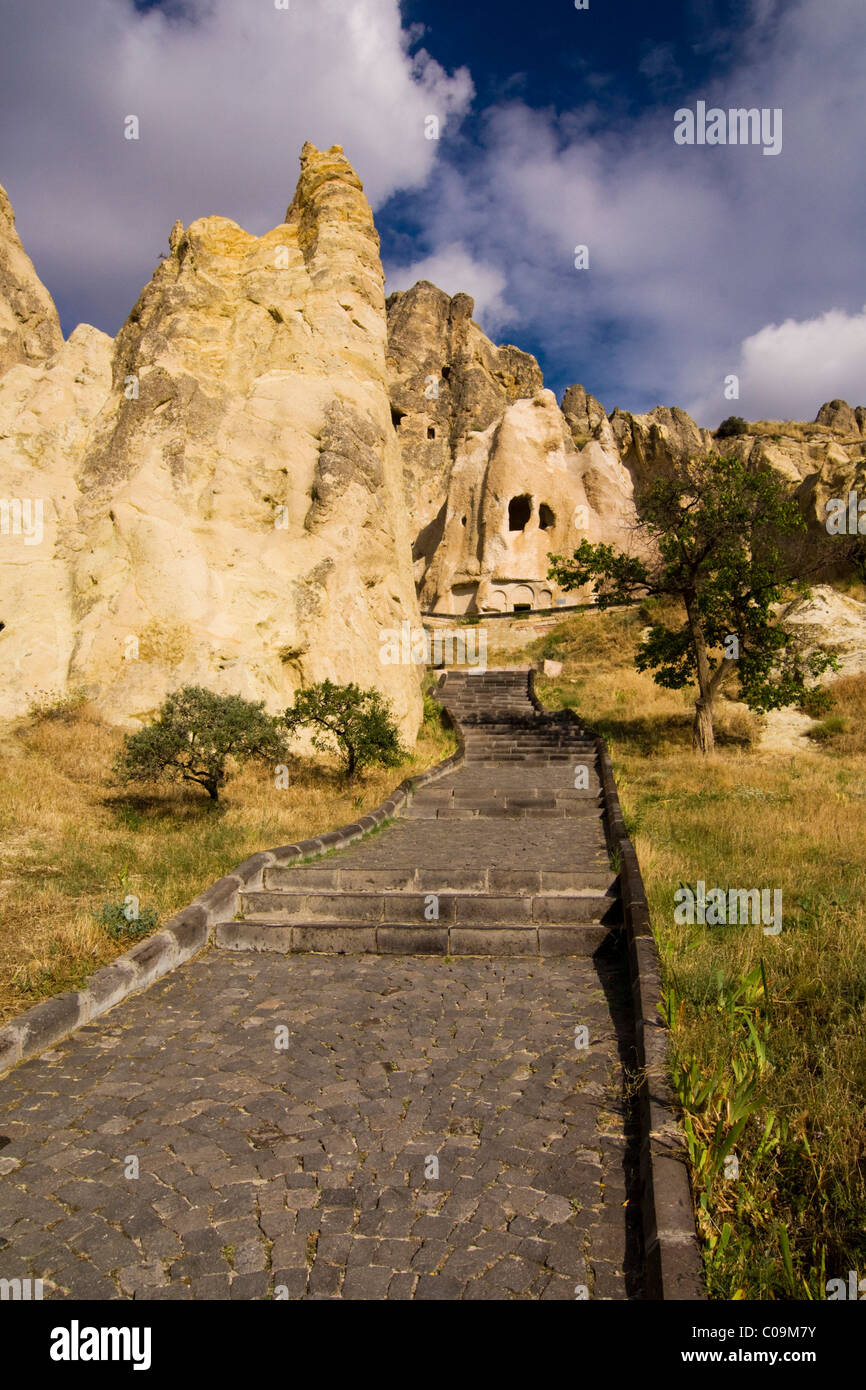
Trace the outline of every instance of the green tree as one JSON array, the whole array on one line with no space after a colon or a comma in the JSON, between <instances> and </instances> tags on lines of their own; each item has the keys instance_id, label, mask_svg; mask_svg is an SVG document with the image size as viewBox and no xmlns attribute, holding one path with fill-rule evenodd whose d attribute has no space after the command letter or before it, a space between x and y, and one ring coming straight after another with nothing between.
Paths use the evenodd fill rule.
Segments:
<instances>
[{"instance_id":1,"label":"green tree","mask_svg":"<svg viewBox=\"0 0 866 1390\"><path fill-rule=\"evenodd\" d=\"M682 464L669 476L657 479L637 498L638 530L652 559L616 552L610 545L594 545L584 540L571 558L551 555L550 576L568 590L593 582L599 609L653 595L680 601L685 615L681 626L656 621L636 655L637 670L650 670L657 684L677 690L697 681L693 742L704 754L714 749L713 703L726 681L736 670L741 699L757 713L803 701L809 679L838 664L824 648L805 655L794 635L783 627L772 607L781 600L788 573L779 538L806 529L799 508L774 473L751 468L734 457L711 457ZM803 583L794 586L800 593L809 593Z\"/></svg>"},{"instance_id":2,"label":"green tree","mask_svg":"<svg viewBox=\"0 0 866 1390\"><path fill-rule=\"evenodd\" d=\"M277 719L266 714L263 702L250 702L238 696L217 694L197 686L188 686L166 696L155 722L127 736L114 768L117 779L122 782L147 781L163 778L192 782L202 786L215 802L227 781L229 758L239 765L252 759L280 761L285 753L285 738Z\"/></svg>"},{"instance_id":3,"label":"green tree","mask_svg":"<svg viewBox=\"0 0 866 1390\"><path fill-rule=\"evenodd\" d=\"M347 777L351 778L366 765L397 766L408 754L400 744L399 732L388 704L376 689L362 689L355 683L340 685L326 680L298 691L293 707L286 710L283 721L290 734L295 734L304 727L311 727L313 745L321 751L337 751L343 760Z\"/></svg>"},{"instance_id":4,"label":"green tree","mask_svg":"<svg viewBox=\"0 0 866 1390\"><path fill-rule=\"evenodd\" d=\"M749 430L748 422L743 417L731 416L721 422L716 432L716 438L723 439L748 434Z\"/></svg>"}]
</instances>

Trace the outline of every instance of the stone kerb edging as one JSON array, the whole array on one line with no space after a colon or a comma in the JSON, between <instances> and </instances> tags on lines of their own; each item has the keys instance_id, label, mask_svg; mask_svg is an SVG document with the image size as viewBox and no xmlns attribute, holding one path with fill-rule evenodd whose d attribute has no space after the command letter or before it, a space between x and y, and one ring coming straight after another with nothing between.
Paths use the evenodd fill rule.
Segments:
<instances>
[{"instance_id":1,"label":"stone kerb edging","mask_svg":"<svg viewBox=\"0 0 866 1390\"><path fill-rule=\"evenodd\" d=\"M590 728L571 709L555 713L545 710L535 692L535 669L528 675L528 693L533 706L549 721L575 723L595 741L609 848L618 858L635 1030L636 1059L639 1079L638 1102L641 1141L640 1173L645 1260L646 1296L662 1300L695 1300L706 1299L680 1115L668 1077L668 1033L660 1014L661 984L660 960L652 930L648 903L637 856L625 827L609 751L603 737Z\"/></svg>"},{"instance_id":2,"label":"stone kerb edging","mask_svg":"<svg viewBox=\"0 0 866 1390\"><path fill-rule=\"evenodd\" d=\"M462 731L446 709L446 716L457 736L458 751L431 768L401 782L379 807L352 824L306 840L253 855L214 883L166 923L164 927L89 977L81 990L66 992L38 1004L0 1029L0 1077L18 1062L32 1058L115 1006L131 994L139 992L207 946L217 923L235 916L241 890L261 889L264 870L272 866L282 867L332 851L364 837L394 815L422 787L462 765L465 749Z\"/></svg>"}]
</instances>

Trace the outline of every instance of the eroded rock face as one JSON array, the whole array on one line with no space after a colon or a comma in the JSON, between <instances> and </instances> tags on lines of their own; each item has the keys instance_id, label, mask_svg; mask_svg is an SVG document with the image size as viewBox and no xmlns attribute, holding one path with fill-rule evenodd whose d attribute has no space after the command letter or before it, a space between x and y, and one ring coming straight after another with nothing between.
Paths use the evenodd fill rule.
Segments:
<instances>
[{"instance_id":1,"label":"eroded rock face","mask_svg":"<svg viewBox=\"0 0 866 1390\"><path fill-rule=\"evenodd\" d=\"M616 409L610 417L610 426L623 463L627 467L639 489L644 487L671 467L684 462L691 458L704 456L713 449L713 438L709 431L700 428L684 410L659 406L647 414L633 414Z\"/></svg>"},{"instance_id":2,"label":"eroded rock face","mask_svg":"<svg viewBox=\"0 0 866 1390\"><path fill-rule=\"evenodd\" d=\"M418 667L380 664L381 631L419 620L412 573L400 454L392 422L386 377L384 290L377 235L359 180L338 147L324 153L307 144L297 191L284 222L258 238L226 219L212 216L172 230L170 256L158 267L113 345L85 338L99 385L77 382L64 406L58 399L48 448L44 436L27 448L10 437L10 377L29 371L27 390L38 400L69 375L63 365L77 335L40 369L16 367L4 378L0 402L0 436L20 469L15 484L26 496L46 493L47 478L34 459L52 456L51 481L64 479L63 514L42 543L56 590L63 590L56 663L34 660L32 632L46 629L45 615L24 604L28 635L16 611L0 636L5 663L0 689L0 712L17 713L37 685L85 686L109 717L126 721L150 716L167 691L189 681L266 700L271 710L283 707L301 683L326 678L377 686L394 704L404 736L414 736L421 710ZM13 550L11 537L0 537L3 601L11 603L10 568L26 589L37 548Z\"/></svg>"},{"instance_id":3,"label":"eroded rock face","mask_svg":"<svg viewBox=\"0 0 866 1390\"><path fill-rule=\"evenodd\" d=\"M420 716L419 668L381 665L383 634L420 622L419 608L449 614L546 608L590 595L560 593L547 577L550 554L570 554L583 537L634 550L635 492L678 463L722 449L777 471L789 482L811 523L815 549L834 561L823 524L827 500L857 487L866 499L866 411L835 400L822 407L816 422L718 441L677 408L611 415L579 384L568 388L559 407L532 355L490 341L473 319L473 301L423 282L385 301L378 238L360 181L338 146L324 152L306 145L296 194L282 223L257 238L226 218L208 217L170 229L169 250L114 341L84 324L63 344L53 304L18 242L8 201L0 194L0 621L0 717L22 713L37 691L84 687L109 717L130 723L151 716L167 691L190 681L284 707L300 684L325 678L377 686L394 703L404 736L412 738Z\"/></svg>"},{"instance_id":4,"label":"eroded rock face","mask_svg":"<svg viewBox=\"0 0 866 1390\"><path fill-rule=\"evenodd\" d=\"M640 548L642 539L634 534L635 496L655 479L694 458L729 452L754 466L773 468L788 484L808 523L808 535L783 542L796 573L806 564L829 578L849 570L851 548L828 536L825 525L828 501L856 491L866 502L866 444L859 434L866 412L839 400L824 405L815 424L775 422L772 433L749 432L720 440L680 409L661 407L642 415L615 409L610 416L580 384L567 388L559 409L550 393L534 386L535 373L525 372L520 379L521 397L512 401L488 384L484 398L455 426L454 383L427 408L415 398L413 413L399 423L411 495L425 497L414 549L422 609L443 613L501 611L581 600L592 591L562 595L547 578L550 553L570 553L582 538L608 542L625 551ZM414 311L414 357L435 381L451 300L426 284L401 297ZM475 327L476 356L514 350L493 348ZM433 420L437 439L425 445L422 429ZM438 314L420 313L419 306L433 302Z\"/></svg>"},{"instance_id":5,"label":"eroded rock face","mask_svg":"<svg viewBox=\"0 0 866 1390\"><path fill-rule=\"evenodd\" d=\"M606 413L598 400L587 392L581 384L568 386L564 393L561 408L576 444L581 447L606 420Z\"/></svg>"},{"instance_id":6,"label":"eroded rock face","mask_svg":"<svg viewBox=\"0 0 866 1390\"><path fill-rule=\"evenodd\" d=\"M817 585L811 588L809 597L797 599L780 610L784 625L796 633L805 652L810 653L819 647L833 649L839 663L838 670L825 672L820 680L820 684L829 684L845 675L860 674L866 671L866 605L826 585Z\"/></svg>"},{"instance_id":7,"label":"eroded rock face","mask_svg":"<svg viewBox=\"0 0 866 1390\"><path fill-rule=\"evenodd\" d=\"M511 345L495 346L472 319L473 301L463 293L452 298L426 281L388 299L389 359L392 411L403 455L409 514L414 530L413 558L422 611L454 613L548 607L564 596L547 578L549 553L575 548L581 536L605 540L621 520L633 517L631 478L622 467L603 408L579 387L571 388L565 416L544 384L536 359Z\"/></svg>"},{"instance_id":8,"label":"eroded rock face","mask_svg":"<svg viewBox=\"0 0 866 1390\"><path fill-rule=\"evenodd\" d=\"M816 417L815 423L827 426L835 430L841 431L848 435L856 435L864 432L863 427L866 414L863 407L858 407L855 411L846 401L836 399L822 405Z\"/></svg>"},{"instance_id":9,"label":"eroded rock face","mask_svg":"<svg viewBox=\"0 0 866 1390\"><path fill-rule=\"evenodd\" d=\"M547 578L550 554L570 553L584 537L594 541L607 539L618 522L631 516L631 483L627 472L597 444L597 452L577 450L552 391L543 390L507 406L500 419L481 431L469 433L456 452L444 514L441 540L423 577L421 605L442 612L495 612L553 607L563 593ZM604 515L595 509L602 495L611 507Z\"/></svg>"},{"instance_id":10,"label":"eroded rock face","mask_svg":"<svg viewBox=\"0 0 866 1390\"><path fill-rule=\"evenodd\" d=\"M483 432L499 420L510 403L532 395L542 387L542 375L535 358L511 346L496 347L473 321L474 302L466 293L450 297L429 282L420 281L410 291L393 293L387 301L388 359L392 413L404 463L407 508L413 536L413 556L416 580L429 597L424 575L442 541L445 501L449 494L455 462L470 435Z\"/></svg>"},{"instance_id":11,"label":"eroded rock face","mask_svg":"<svg viewBox=\"0 0 866 1390\"><path fill-rule=\"evenodd\" d=\"M81 324L53 356L39 366L17 363L0 380L0 622L0 717L21 713L37 691L65 693L76 644L76 616L80 604L72 574L86 545L77 514L83 498L77 477L93 424L110 393L112 339L94 328Z\"/></svg>"},{"instance_id":12,"label":"eroded rock face","mask_svg":"<svg viewBox=\"0 0 866 1390\"><path fill-rule=\"evenodd\" d=\"M61 345L63 340L57 312L49 293L41 283L29 258L24 251L15 228L14 213L5 190L0 186L0 375L17 363L36 364L51 356Z\"/></svg>"}]
</instances>

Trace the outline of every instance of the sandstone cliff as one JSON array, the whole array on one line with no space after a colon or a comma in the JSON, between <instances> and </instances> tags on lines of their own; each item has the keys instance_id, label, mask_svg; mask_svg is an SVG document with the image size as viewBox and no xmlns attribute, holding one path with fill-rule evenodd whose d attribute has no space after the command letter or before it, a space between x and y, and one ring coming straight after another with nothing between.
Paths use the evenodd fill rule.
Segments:
<instances>
[{"instance_id":1,"label":"sandstone cliff","mask_svg":"<svg viewBox=\"0 0 866 1390\"><path fill-rule=\"evenodd\" d=\"M62 336L57 312L48 292L39 280L16 232L14 214L5 190L0 186L0 376L12 365L19 362L37 363L52 355L62 344Z\"/></svg>"},{"instance_id":2,"label":"sandstone cliff","mask_svg":"<svg viewBox=\"0 0 866 1390\"><path fill-rule=\"evenodd\" d=\"M547 579L550 553L570 553L583 537L634 549L634 493L678 461L722 449L777 470L790 484L811 523L811 550L829 573L846 563L842 546L827 543L824 503L855 488L866 496L866 409L828 401L812 424L764 422L722 441L677 408L609 414L581 385L570 386L558 406L531 354L491 342L473 320L473 300L423 282L386 300L378 237L360 181L338 146L324 153L306 145L296 192L284 221L259 238L214 215L171 228L169 249L115 340L83 324L63 343L53 304L20 245L7 198L0 198L0 717L23 712L37 691L84 688L109 717L128 722L148 717L168 690L190 681L284 706L300 684L328 677L378 686L395 705L405 737L412 737L420 716L419 668L380 664L383 633L420 620L419 608L449 614L550 607L590 595L563 595Z\"/></svg>"},{"instance_id":3,"label":"sandstone cliff","mask_svg":"<svg viewBox=\"0 0 866 1390\"><path fill-rule=\"evenodd\" d=\"M36 688L84 687L113 719L141 719L154 710L167 690L189 681L266 700L271 709L282 707L301 682L329 677L378 686L394 703L405 736L415 734L421 706L417 667L380 665L380 631L418 620L402 476L386 381L384 280L372 216L360 182L339 147L324 153L306 145L297 191L283 223L258 238L226 219L211 216L172 230L170 255L158 267L114 343L84 327L41 366L14 366L0 382L0 440L8 495L43 500L47 525L40 545L12 533L0 537L1 713L19 713Z\"/></svg>"},{"instance_id":4,"label":"sandstone cliff","mask_svg":"<svg viewBox=\"0 0 866 1390\"><path fill-rule=\"evenodd\" d=\"M422 610L455 613L550 606L560 594L547 580L548 552L573 548L584 534L595 541L616 535L633 518L631 478L621 464L611 436L582 454L534 358L511 345L495 346L472 319L473 301L463 293L452 298L426 281L388 299L389 358L392 409L404 460L408 508L414 530L413 557Z\"/></svg>"}]
</instances>

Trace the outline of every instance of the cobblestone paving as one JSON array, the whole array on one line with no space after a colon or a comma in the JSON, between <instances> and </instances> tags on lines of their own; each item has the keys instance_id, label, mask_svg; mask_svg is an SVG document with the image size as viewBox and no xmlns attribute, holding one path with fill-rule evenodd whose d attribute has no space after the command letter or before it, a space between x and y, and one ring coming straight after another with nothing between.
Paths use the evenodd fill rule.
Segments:
<instances>
[{"instance_id":1,"label":"cobblestone paving","mask_svg":"<svg viewBox=\"0 0 866 1390\"><path fill-rule=\"evenodd\" d=\"M15 1068L0 1090L0 1278L42 1277L47 1298L121 1298L574 1299L639 1297L638 1210L632 1191L636 1138L623 1096L629 1017L618 959L525 959L231 954L209 951L43 1056ZM589 1028L589 1049L573 1046L578 1024Z\"/></svg>"}]
</instances>

